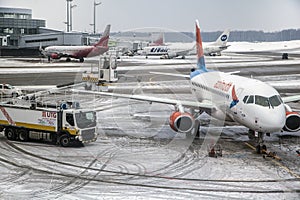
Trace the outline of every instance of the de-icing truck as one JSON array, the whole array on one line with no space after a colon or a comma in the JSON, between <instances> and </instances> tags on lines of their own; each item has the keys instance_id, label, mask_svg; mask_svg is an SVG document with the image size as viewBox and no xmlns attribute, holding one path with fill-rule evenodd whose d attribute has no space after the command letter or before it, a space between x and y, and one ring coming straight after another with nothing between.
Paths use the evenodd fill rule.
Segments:
<instances>
[{"instance_id":1,"label":"de-icing truck","mask_svg":"<svg viewBox=\"0 0 300 200\"><path fill-rule=\"evenodd\" d=\"M67 103L61 103L60 105L56 106L34 104L26 105L18 105L10 103L0 103L0 131L4 131L5 136L10 140L28 141L29 139L34 140L42 140L54 143L55 144L59 144L64 147L68 146L73 142L87 143L95 141L97 139L96 128L96 114L94 110L82 109L79 107L79 103L73 103L69 102Z\"/></svg>"}]
</instances>

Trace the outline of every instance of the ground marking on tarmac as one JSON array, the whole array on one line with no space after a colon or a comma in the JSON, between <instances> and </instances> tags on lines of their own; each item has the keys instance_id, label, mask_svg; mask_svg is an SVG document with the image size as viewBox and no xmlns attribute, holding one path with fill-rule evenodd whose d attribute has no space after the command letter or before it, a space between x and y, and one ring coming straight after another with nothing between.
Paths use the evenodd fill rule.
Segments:
<instances>
[{"instance_id":1,"label":"ground marking on tarmac","mask_svg":"<svg viewBox=\"0 0 300 200\"><path fill-rule=\"evenodd\" d=\"M297 178L300 179L300 176L291 170L287 167L285 166L281 163L276 160L272 159L271 161L273 162L280 167L285 170L292 175ZM246 142L244 143L249 147L254 150L256 150L256 148L250 144Z\"/></svg>"}]
</instances>

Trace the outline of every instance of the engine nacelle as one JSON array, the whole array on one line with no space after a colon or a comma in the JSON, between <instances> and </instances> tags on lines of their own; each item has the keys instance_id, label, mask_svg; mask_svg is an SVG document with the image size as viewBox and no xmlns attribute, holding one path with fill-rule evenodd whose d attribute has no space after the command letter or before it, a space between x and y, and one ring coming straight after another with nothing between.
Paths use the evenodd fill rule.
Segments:
<instances>
[{"instance_id":1,"label":"engine nacelle","mask_svg":"<svg viewBox=\"0 0 300 200\"><path fill-rule=\"evenodd\" d=\"M171 59L178 56L176 53L176 52L171 51L169 52L168 53L168 58Z\"/></svg>"},{"instance_id":2,"label":"engine nacelle","mask_svg":"<svg viewBox=\"0 0 300 200\"><path fill-rule=\"evenodd\" d=\"M49 56L53 59L60 59L60 56L58 54L54 53L53 53Z\"/></svg>"},{"instance_id":3,"label":"engine nacelle","mask_svg":"<svg viewBox=\"0 0 300 200\"><path fill-rule=\"evenodd\" d=\"M286 112L286 122L284 127L282 128L286 131L293 132L299 131L300 129L300 114L296 112Z\"/></svg>"},{"instance_id":4,"label":"engine nacelle","mask_svg":"<svg viewBox=\"0 0 300 200\"><path fill-rule=\"evenodd\" d=\"M186 133L191 131L194 126L195 122L195 121L193 117L190 113L182 113L178 111L176 111L171 114L169 123L171 128L175 131L177 132Z\"/></svg>"}]
</instances>

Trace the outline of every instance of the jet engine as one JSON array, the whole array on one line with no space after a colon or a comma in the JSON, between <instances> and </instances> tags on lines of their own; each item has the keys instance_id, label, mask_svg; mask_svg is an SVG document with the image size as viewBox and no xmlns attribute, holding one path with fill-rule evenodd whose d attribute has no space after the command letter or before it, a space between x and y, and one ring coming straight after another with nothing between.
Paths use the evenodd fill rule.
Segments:
<instances>
[{"instance_id":1,"label":"jet engine","mask_svg":"<svg viewBox=\"0 0 300 200\"><path fill-rule=\"evenodd\" d=\"M286 112L286 122L284 127L282 128L286 131L293 132L299 131L300 129L300 114L296 112Z\"/></svg>"},{"instance_id":2,"label":"jet engine","mask_svg":"<svg viewBox=\"0 0 300 200\"><path fill-rule=\"evenodd\" d=\"M193 117L190 113L184 112L176 111L171 114L169 122L170 126L174 131L184 133L190 132L194 126L195 121Z\"/></svg>"},{"instance_id":3,"label":"jet engine","mask_svg":"<svg viewBox=\"0 0 300 200\"><path fill-rule=\"evenodd\" d=\"M49 56L53 59L59 59L60 57L58 54L54 53L53 53Z\"/></svg>"},{"instance_id":4,"label":"jet engine","mask_svg":"<svg viewBox=\"0 0 300 200\"><path fill-rule=\"evenodd\" d=\"M170 51L169 51L167 55L167 58L171 59L177 57L177 56L176 52Z\"/></svg>"}]
</instances>

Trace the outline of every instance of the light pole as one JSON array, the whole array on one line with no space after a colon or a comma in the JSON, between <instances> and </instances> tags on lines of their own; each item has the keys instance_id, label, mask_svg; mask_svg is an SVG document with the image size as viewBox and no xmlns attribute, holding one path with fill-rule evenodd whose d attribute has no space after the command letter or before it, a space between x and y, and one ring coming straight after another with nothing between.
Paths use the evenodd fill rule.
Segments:
<instances>
[{"instance_id":1,"label":"light pole","mask_svg":"<svg viewBox=\"0 0 300 200\"><path fill-rule=\"evenodd\" d=\"M67 4L67 32L71 31L70 30L70 3L74 0L66 0Z\"/></svg>"},{"instance_id":2,"label":"light pole","mask_svg":"<svg viewBox=\"0 0 300 200\"><path fill-rule=\"evenodd\" d=\"M72 5L71 3L70 10L70 31L72 31L72 9L78 6L76 5Z\"/></svg>"},{"instance_id":3,"label":"light pole","mask_svg":"<svg viewBox=\"0 0 300 200\"><path fill-rule=\"evenodd\" d=\"M96 3L96 1L94 1L94 18L93 27L94 25L93 30L94 35L96 32L96 6L100 5L101 4L103 3L101 2Z\"/></svg>"}]
</instances>

